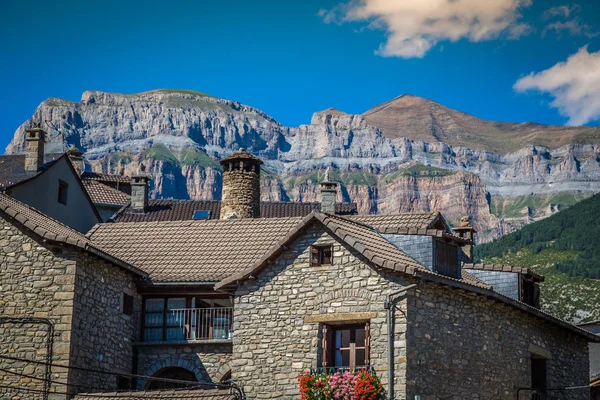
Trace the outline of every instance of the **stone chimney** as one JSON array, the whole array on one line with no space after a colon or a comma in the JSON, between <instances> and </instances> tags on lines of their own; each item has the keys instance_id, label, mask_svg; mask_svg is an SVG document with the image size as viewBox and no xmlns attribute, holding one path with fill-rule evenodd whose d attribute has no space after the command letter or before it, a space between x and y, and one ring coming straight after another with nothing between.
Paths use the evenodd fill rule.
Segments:
<instances>
[{"instance_id":1,"label":"stone chimney","mask_svg":"<svg viewBox=\"0 0 600 400\"><path fill-rule=\"evenodd\" d=\"M473 251L474 247L473 243L476 230L470 224L470 218L467 216L461 218L460 226L453 229L461 238L467 239L471 241L471 243L463 246L462 249L464 255L466 259L463 261L468 262L473 262Z\"/></svg>"},{"instance_id":2,"label":"stone chimney","mask_svg":"<svg viewBox=\"0 0 600 400\"><path fill-rule=\"evenodd\" d=\"M77 148L74 144L67 152L68 157L80 177L84 170L83 154L84 153L77 149Z\"/></svg>"},{"instance_id":3,"label":"stone chimney","mask_svg":"<svg viewBox=\"0 0 600 400\"><path fill-rule=\"evenodd\" d=\"M263 163L260 159L253 156L247 152L243 147L240 151L220 161L223 169L222 192L222 197L220 215L220 219L245 218L256 218L260 217L260 167Z\"/></svg>"},{"instance_id":4,"label":"stone chimney","mask_svg":"<svg viewBox=\"0 0 600 400\"><path fill-rule=\"evenodd\" d=\"M327 168L325 176L324 181L320 183L321 201L321 211L329 213L335 213L335 207L337 192L337 188L338 184L336 182L332 182L329 175L329 168Z\"/></svg>"},{"instance_id":5,"label":"stone chimney","mask_svg":"<svg viewBox=\"0 0 600 400\"><path fill-rule=\"evenodd\" d=\"M26 146L25 163L24 170L29 171L38 172L44 164L44 152L46 132L39 127L39 124L34 124L34 127L26 130Z\"/></svg>"},{"instance_id":6,"label":"stone chimney","mask_svg":"<svg viewBox=\"0 0 600 400\"><path fill-rule=\"evenodd\" d=\"M145 173L145 168L142 164L141 168L141 172L131 177L131 205L130 207L133 212L140 213L145 213L147 209L148 203L149 177Z\"/></svg>"}]
</instances>

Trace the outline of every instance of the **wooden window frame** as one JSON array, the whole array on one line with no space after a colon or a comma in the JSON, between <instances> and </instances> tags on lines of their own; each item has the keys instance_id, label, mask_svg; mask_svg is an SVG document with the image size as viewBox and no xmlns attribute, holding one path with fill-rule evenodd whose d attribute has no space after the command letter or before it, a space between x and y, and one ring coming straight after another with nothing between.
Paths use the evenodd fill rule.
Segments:
<instances>
[{"instance_id":1,"label":"wooden window frame","mask_svg":"<svg viewBox=\"0 0 600 400\"><path fill-rule=\"evenodd\" d=\"M328 245L315 245L311 246L310 251L310 261L311 267L329 266L334 264L334 257L333 244ZM326 261L325 255L325 251L329 251L330 254L328 262L324 262Z\"/></svg>"},{"instance_id":2,"label":"wooden window frame","mask_svg":"<svg viewBox=\"0 0 600 400\"><path fill-rule=\"evenodd\" d=\"M321 366L327 368L356 368L365 367L370 365L370 321L361 323L337 324L322 324L322 355ZM349 347L345 347L335 348L335 332L343 329L350 329L351 333L351 339L354 335L354 340L350 339ZM349 351L349 365L345 366L335 365L335 354L337 350L344 351ZM355 337L357 328L363 328L365 331L365 342L364 346L356 346ZM365 361L364 365L356 365L356 350L364 350L365 354Z\"/></svg>"},{"instance_id":3,"label":"wooden window frame","mask_svg":"<svg viewBox=\"0 0 600 400\"><path fill-rule=\"evenodd\" d=\"M62 180L59 180L58 191L57 201L61 204L66 205L68 204L68 183Z\"/></svg>"}]
</instances>

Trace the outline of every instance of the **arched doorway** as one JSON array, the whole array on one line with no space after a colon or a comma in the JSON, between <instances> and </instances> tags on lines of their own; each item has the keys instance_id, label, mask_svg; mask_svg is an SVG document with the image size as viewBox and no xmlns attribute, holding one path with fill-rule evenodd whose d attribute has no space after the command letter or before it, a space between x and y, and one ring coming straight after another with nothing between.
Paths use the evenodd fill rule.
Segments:
<instances>
[{"instance_id":1,"label":"arched doorway","mask_svg":"<svg viewBox=\"0 0 600 400\"><path fill-rule=\"evenodd\" d=\"M193 384L198 382L194 373L186 369L179 367L166 367L156 372L153 376L158 378L179 380L184 381L189 381L190 385L183 383L167 382L156 380L151 380L148 385L147 389L163 389L182 388Z\"/></svg>"}]
</instances>

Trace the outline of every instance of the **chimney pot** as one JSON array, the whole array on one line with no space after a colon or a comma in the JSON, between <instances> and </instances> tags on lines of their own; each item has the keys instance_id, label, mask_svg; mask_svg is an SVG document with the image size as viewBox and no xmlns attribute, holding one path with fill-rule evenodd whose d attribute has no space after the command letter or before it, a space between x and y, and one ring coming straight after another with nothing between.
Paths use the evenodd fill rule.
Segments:
<instances>
[{"instance_id":1,"label":"chimney pot","mask_svg":"<svg viewBox=\"0 0 600 400\"><path fill-rule=\"evenodd\" d=\"M78 175L82 174L84 170L83 154L84 153L77 149L77 148L74 144L67 152L68 157L76 171L77 171Z\"/></svg>"},{"instance_id":2,"label":"chimney pot","mask_svg":"<svg viewBox=\"0 0 600 400\"><path fill-rule=\"evenodd\" d=\"M337 194L337 188L338 184L336 182L332 182L330 178L330 171L328 167L325 176L324 181L320 183L321 201L321 211L324 212L334 214Z\"/></svg>"},{"instance_id":3,"label":"chimney pot","mask_svg":"<svg viewBox=\"0 0 600 400\"><path fill-rule=\"evenodd\" d=\"M148 203L149 177L145 174L143 172L146 168L142 168L142 173L132 176L131 187L131 211L138 213L145 213L148 207Z\"/></svg>"},{"instance_id":4,"label":"chimney pot","mask_svg":"<svg viewBox=\"0 0 600 400\"><path fill-rule=\"evenodd\" d=\"M38 127L34 127L26 130L26 138L25 161L24 170L29 171L38 172L42 167L44 163L44 156L45 138L47 134L45 131Z\"/></svg>"},{"instance_id":5,"label":"chimney pot","mask_svg":"<svg viewBox=\"0 0 600 400\"><path fill-rule=\"evenodd\" d=\"M256 218L260 217L260 165L264 163L258 158L250 155L243 147L240 151L220 161L220 163L223 167L222 184L222 197L220 215L220 219L245 218Z\"/></svg>"}]
</instances>

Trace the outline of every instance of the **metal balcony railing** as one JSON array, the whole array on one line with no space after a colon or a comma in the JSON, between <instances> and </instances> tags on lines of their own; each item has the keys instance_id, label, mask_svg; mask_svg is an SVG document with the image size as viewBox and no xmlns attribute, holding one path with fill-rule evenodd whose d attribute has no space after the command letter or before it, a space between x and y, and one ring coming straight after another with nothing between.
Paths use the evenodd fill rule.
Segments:
<instances>
[{"instance_id":1,"label":"metal balcony railing","mask_svg":"<svg viewBox=\"0 0 600 400\"><path fill-rule=\"evenodd\" d=\"M169 324L172 328L179 329L177 336L185 340L231 339L233 336L232 326L233 318L233 307L222 307L218 308L206 308L174 309L169 311Z\"/></svg>"}]
</instances>

